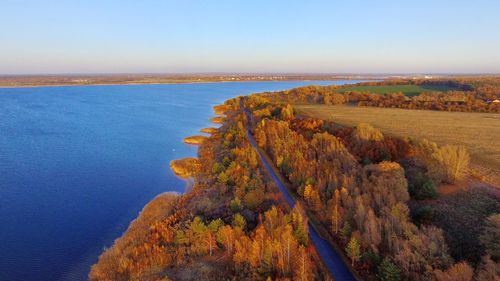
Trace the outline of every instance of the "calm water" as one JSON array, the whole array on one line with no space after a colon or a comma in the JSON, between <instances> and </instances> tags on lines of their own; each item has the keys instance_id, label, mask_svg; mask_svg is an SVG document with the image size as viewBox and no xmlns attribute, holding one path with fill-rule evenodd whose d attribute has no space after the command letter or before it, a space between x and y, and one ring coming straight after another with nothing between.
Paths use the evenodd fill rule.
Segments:
<instances>
[{"instance_id":1,"label":"calm water","mask_svg":"<svg viewBox=\"0 0 500 281\"><path fill-rule=\"evenodd\" d=\"M169 168L170 160L196 154L196 148L181 143L184 136L198 134L199 129L211 125L207 120L213 116L212 106L236 95L285 89L308 84L342 84L347 81L316 82L258 82L162 85L48 87L0 90L0 281L25 281L86 280L90 265L96 261L100 252L122 233L146 203L159 193L167 191L183 192L186 184L174 176Z\"/></svg>"}]
</instances>

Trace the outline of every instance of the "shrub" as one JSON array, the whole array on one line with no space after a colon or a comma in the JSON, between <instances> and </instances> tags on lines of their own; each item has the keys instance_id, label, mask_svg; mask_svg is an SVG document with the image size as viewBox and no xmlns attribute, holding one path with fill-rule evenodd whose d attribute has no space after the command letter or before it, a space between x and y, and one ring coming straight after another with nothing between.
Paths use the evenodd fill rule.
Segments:
<instances>
[{"instance_id":1,"label":"shrub","mask_svg":"<svg viewBox=\"0 0 500 281\"><path fill-rule=\"evenodd\" d=\"M397 266L393 263L392 263L390 259L386 257L379 266L378 269L378 274L377 276L383 281L397 281L401 280L400 275L400 271Z\"/></svg>"},{"instance_id":2,"label":"shrub","mask_svg":"<svg viewBox=\"0 0 500 281\"><path fill-rule=\"evenodd\" d=\"M248 192L244 197L244 202L247 207L253 210L255 209L263 202L264 198L264 193L260 190L255 190Z\"/></svg>"},{"instance_id":3,"label":"shrub","mask_svg":"<svg viewBox=\"0 0 500 281\"><path fill-rule=\"evenodd\" d=\"M415 199L419 200L430 199L435 199L437 196L437 189L433 181L428 178L424 181L424 182L421 187L416 190L415 195Z\"/></svg>"},{"instance_id":4,"label":"shrub","mask_svg":"<svg viewBox=\"0 0 500 281\"><path fill-rule=\"evenodd\" d=\"M241 202L241 200L237 197L232 200L231 200L230 204L230 208L233 213L237 213L241 211L242 207Z\"/></svg>"},{"instance_id":5,"label":"shrub","mask_svg":"<svg viewBox=\"0 0 500 281\"><path fill-rule=\"evenodd\" d=\"M380 130L376 129L369 124L365 123L361 123L356 126L356 128L353 132L353 136L354 140L361 142L368 141L381 141L385 138L384 137Z\"/></svg>"},{"instance_id":6,"label":"shrub","mask_svg":"<svg viewBox=\"0 0 500 281\"><path fill-rule=\"evenodd\" d=\"M416 144L416 155L425 165L427 169L426 175L432 179L438 184L442 182L453 183L457 180L463 178L467 171L470 157L465 147L452 145L447 145L440 147L435 143L425 140L423 140Z\"/></svg>"},{"instance_id":7,"label":"shrub","mask_svg":"<svg viewBox=\"0 0 500 281\"><path fill-rule=\"evenodd\" d=\"M423 206L417 210L415 216L415 220L419 222L428 221L432 220L432 219L434 215L434 211L432 207L430 206Z\"/></svg>"},{"instance_id":8,"label":"shrub","mask_svg":"<svg viewBox=\"0 0 500 281\"><path fill-rule=\"evenodd\" d=\"M485 246L486 252L490 255L493 260L498 261L500 258L500 214L496 214L489 216L486 220L483 232L480 238L481 243Z\"/></svg>"}]
</instances>

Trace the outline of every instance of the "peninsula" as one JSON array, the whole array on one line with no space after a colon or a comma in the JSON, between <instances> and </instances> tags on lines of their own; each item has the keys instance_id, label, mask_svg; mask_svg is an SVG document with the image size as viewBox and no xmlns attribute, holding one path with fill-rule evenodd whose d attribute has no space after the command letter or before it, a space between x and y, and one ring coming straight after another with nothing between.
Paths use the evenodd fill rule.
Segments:
<instances>
[{"instance_id":1,"label":"peninsula","mask_svg":"<svg viewBox=\"0 0 500 281\"><path fill-rule=\"evenodd\" d=\"M225 118L220 118L221 126L199 144L198 157L172 161L171 166L175 173L183 178L194 177L193 189L180 196L166 195L158 197L149 204L125 234L109 249L103 253L90 272L90 280L193 280L202 276L204 280L236 279L241 280L471 280L495 280L499 264L497 230L500 226L500 195L496 179L478 176L468 147L457 143L447 143L446 138L436 139L434 134L413 134L386 126L381 130L373 126L376 117L368 117L353 126L324 112L329 109L334 113L340 107L383 110L387 107L398 107L411 113L413 119L436 111L444 114L438 119L453 127L453 122L444 121L447 113L453 119L453 111L486 112L494 119L499 112L500 80L497 76L449 80L395 80L365 83L352 86L303 87L287 91L257 94L231 99L214 109ZM456 137L471 138L475 135L464 134ZM483 134L495 133L492 127Z\"/></svg>"}]
</instances>

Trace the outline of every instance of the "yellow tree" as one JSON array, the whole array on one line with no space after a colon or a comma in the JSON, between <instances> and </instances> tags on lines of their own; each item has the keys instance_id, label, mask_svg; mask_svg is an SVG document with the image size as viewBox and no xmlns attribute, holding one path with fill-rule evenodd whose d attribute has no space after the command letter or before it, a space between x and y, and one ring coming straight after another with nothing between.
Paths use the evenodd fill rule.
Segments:
<instances>
[{"instance_id":1,"label":"yellow tree","mask_svg":"<svg viewBox=\"0 0 500 281\"><path fill-rule=\"evenodd\" d=\"M353 236L352 236L346 248L346 251L349 258L351 259L352 265L360 259L361 255L360 245L356 238Z\"/></svg>"}]
</instances>

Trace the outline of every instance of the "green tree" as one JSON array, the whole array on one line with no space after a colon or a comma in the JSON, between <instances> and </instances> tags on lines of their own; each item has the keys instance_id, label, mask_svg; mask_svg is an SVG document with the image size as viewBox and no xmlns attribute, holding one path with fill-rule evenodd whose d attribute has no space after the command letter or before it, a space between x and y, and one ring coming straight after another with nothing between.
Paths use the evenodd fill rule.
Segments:
<instances>
[{"instance_id":1,"label":"green tree","mask_svg":"<svg viewBox=\"0 0 500 281\"><path fill-rule=\"evenodd\" d=\"M241 215L239 214L235 214L233 220L233 227L238 227L243 230L244 230L246 226L246 222L245 218Z\"/></svg>"},{"instance_id":2,"label":"green tree","mask_svg":"<svg viewBox=\"0 0 500 281\"><path fill-rule=\"evenodd\" d=\"M390 259L386 257L381 263L378 268L378 277L383 281L397 281L401 280L400 273L400 271L397 266L393 263L392 263Z\"/></svg>"},{"instance_id":3,"label":"green tree","mask_svg":"<svg viewBox=\"0 0 500 281\"><path fill-rule=\"evenodd\" d=\"M346 239L350 237L352 232L352 228L349 222L347 221L346 221L343 226L341 230L340 229L340 234L343 239Z\"/></svg>"}]
</instances>

